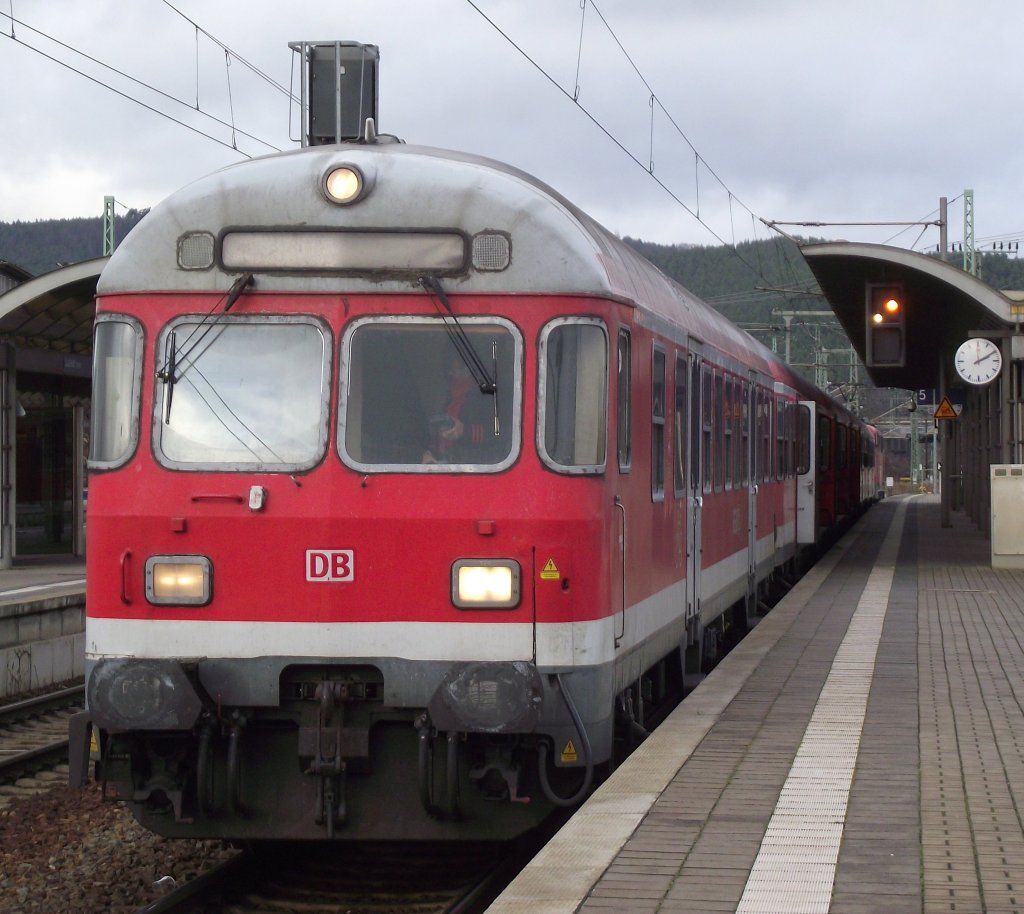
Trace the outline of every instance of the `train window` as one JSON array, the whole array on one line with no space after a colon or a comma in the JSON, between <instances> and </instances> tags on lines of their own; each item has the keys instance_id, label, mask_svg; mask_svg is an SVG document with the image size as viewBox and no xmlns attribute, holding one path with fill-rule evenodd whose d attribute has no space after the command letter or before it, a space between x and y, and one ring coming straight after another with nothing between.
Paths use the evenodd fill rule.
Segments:
<instances>
[{"instance_id":1,"label":"train window","mask_svg":"<svg viewBox=\"0 0 1024 914\"><path fill-rule=\"evenodd\" d=\"M776 396L773 402L775 425L776 453L776 478L780 480L786 477L786 440L785 417L785 402Z\"/></svg>"},{"instance_id":2,"label":"train window","mask_svg":"<svg viewBox=\"0 0 1024 914\"><path fill-rule=\"evenodd\" d=\"M713 390L712 371L706 365L703 370L702 403L702 442L703 492L708 494L712 489L712 443L714 410L713 401L714 394Z\"/></svg>"},{"instance_id":3,"label":"train window","mask_svg":"<svg viewBox=\"0 0 1024 914\"><path fill-rule=\"evenodd\" d=\"M691 492L696 493L701 489L701 460L703 425L700 410L702 401L701 370L699 361L695 358L691 361L690 388L688 415L690 427L690 486Z\"/></svg>"},{"instance_id":4,"label":"train window","mask_svg":"<svg viewBox=\"0 0 1024 914\"><path fill-rule=\"evenodd\" d=\"M651 438L652 458L651 462L652 472L651 483L652 499L656 501L663 500L665 484L665 427L666 409L665 405L666 385L666 356L664 351L655 348L653 353L652 372L652 434Z\"/></svg>"},{"instance_id":5,"label":"train window","mask_svg":"<svg viewBox=\"0 0 1024 914\"><path fill-rule=\"evenodd\" d=\"M617 443L618 463L620 471L627 472L631 466L631 338L628 330L620 329L618 336L617 395Z\"/></svg>"},{"instance_id":6,"label":"train window","mask_svg":"<svg viewBox=\"0 0 1024 914\"><path fill-rule=\"evenodd\" d=\"M831 458L831 424L830 419L826 416L820 416L818 422L818 433L817 437L818 455L818 467L819 471L826 471L830 468Z\"/></svg>"},{"instance_id":7,"label":"train window","mask_svg":"<svg viewBox=\"0 0 1024 914\"><path fill-rule=\"evenodd\" d=\"M127 461L135 451L138 439L142 362L142 328L134 319L113 315L101 315L96 318L94 349L92 408L89 466L94 469L110 469Z\"/></svg>"},{"instance_id":8,"label":"train window","mask_svg":"<svg viewBox=\"0 0 1024 914\"><path fill-rule=\"evenodd\" d=\"M577 318L554 320L542 330L539 359L540 375L538 398L538 449L542 459L548 466L560 472L579 473L595 473L604 471L606 459L607 398L608 380L608 345L604 324L596 319Z\"/></svg>"},{"instance_id":9,"label":"train window","mask_svg":"<svg viewBox=\"0 0 1024 914\"><path fill-rule=\"evenodd\" d=\"M724 488L725 469L726 459L725 461L724 444L726 420L724 406L724 379L721 373L716 372L714 378L714 426L715 430L714 459L714 485L715 491L720 491Z\"/></svg>"},{"instance_id":10,"label":"train window","mask_svg":"<svg viewBox=\"0 0 1024 914\"><path fill-rule=\"evenodd\" d=\"M725 381L725 390L723 412L723 426L724 446L722 454L722 461L724 465L722 472L726 488L732 488L733 482L735 457L734 452L735 445L734 428L734 380L729 376Z\"/></svg>"},{"instance_id":11,"label":"train window","mask_svg":"<svg viewBox=\"0 0 1024 914\"><path fill-rule=\"evenodd\" d=\"M742 380L738 385L739 396L736 417L739 445L737 457L738 461L737 480L740 485L747 486L749 482L749 446L750 442L749 429L749 384Z\"/></svg>"},{"instance_id":12,"label":"train window","mask_svg":"<svg viewBox=\"0 0 1024 914\"><path fill-rule=\"evenodd\" d=\"M675 376L674 437L673 488L675 497L681 497L685 490L686 430L687 403L686 396L687 363L685 354L677 354L675 362Z\"/></svg>"},{"instance_id":13,"label":"train window","mask_svg":"<svg viewBox=\"0 0 1024 914\"><path fill-rule=\"evenodd\" d=\"M836 460L838 469L845 469L847 465L847 450L848 446L847 427L842 424L838 424L836 432Z\"/></svg>"},{"instance_id":14,"label":"train window","mask_svg":"<svg viewBox=\"0 0 1024 914\"><path fill-rule=\"evenodd\" d=\"M496 472L511 464L519 450L520 428L522 343L518 331L507 321L490 318L460 317L461 333L453 338L450 325L439 318L376 317L357 320L343 339L339 425L339 450L345 464L360 471L417 473ZM480 389L491 381L494 391Z\"/></svg>"},{"instance_id":15,"label":"train window","mask_svg":"<svg viewBox=\"0 0 1024 914\"><path fill-rule=\"evenodd\" d=\"M264 318L222 315L217 318L185 317L171 324L163 332L157 347L158 378L153 429L154 449L161 463L180 470L218 469L290 471L309 468L323 458L327 444L328 386L332 346L329 331L314 318Z\"/></svg>"},{"instance_id":16,"label":"train window","mask_svg":"<svg viewBox=\"0 0 1024 914\"><path fill-rule=\"evenodd\" d=\"M796 459L795 474L800 475L808 474L810 467L810 409L805 405L799 404L796 411L796 438L795 455Z\"/></svg>"},{"instance_id":17,"label":"train window","mask_svg":"<svg viewBox=\"0 0 1024 914\"><path fill-rule=\"evenodd\" d=\"M772 472L770 396L767 391L761 390L759 396L758 424L759 428L760 454L759 460L761 477L763 482L769 482Z\"/></svg>"}]
</instances>

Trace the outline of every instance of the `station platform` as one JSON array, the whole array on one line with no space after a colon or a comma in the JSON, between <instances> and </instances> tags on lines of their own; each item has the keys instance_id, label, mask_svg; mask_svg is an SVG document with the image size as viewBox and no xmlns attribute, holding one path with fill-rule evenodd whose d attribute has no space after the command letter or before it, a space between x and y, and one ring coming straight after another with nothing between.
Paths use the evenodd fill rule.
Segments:
<instances>
[{"instance_id":1,"label":"station platform","mask_svg":"<svg viewBox=\"0 0 1024 914\"><path fill-rule=\"evenodd\" d=\"M85 568L83 559L67 556L18 557L13 568L0 570L0 698L21 695L82 676L84 671L85 619Z\"/></svg>"},{"instance_id":2,"label":"station platform","mask_svg":"<svg viewBox=\"0 0 1024 914\"><path fill-rule=\"evenodd\" d=\"M570 912L811 914L1024 912L1024 571L992 570L989 543L968 519L954 513L952 528L941 528L938 497L915 496L887 500L872 508L601 787L488 909L488 914L566 914Z\"/></svg>"},{"instance_id":3,"label":"station platform","mask_svg":"<svg viewBox=\"0 0 1024 914\"><path fill-rule=\"evenodd\" d=\"M63 598L71 596L84 597L85 585L85 563L83 558L58 555L23 557L15 559L13 567L0 570L0 606L36 604L51 598Z\"/></svg>"}]
</instances>

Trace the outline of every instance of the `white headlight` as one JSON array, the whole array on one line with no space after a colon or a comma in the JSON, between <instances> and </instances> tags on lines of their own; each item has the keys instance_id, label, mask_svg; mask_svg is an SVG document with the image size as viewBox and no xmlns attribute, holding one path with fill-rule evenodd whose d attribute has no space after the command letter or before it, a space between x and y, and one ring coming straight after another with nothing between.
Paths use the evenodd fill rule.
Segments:
<instances>
[{"instance_id":1,"label":"white headlight","mask_svg":"<svg viewBox=\"0 0 1024 914\"><path fill-rule=\"evenodd\" d=\"M211 561L203 556L179 556L164 555L150 557L146 563L146 595L149 602L158 605L188 605L195 606L208 604L211 598Z\"/></svg>"},{"instance_id":2,"label":"white headlight","mask_svg":"<svg viewBox=\"0 0 1024 914\"><path fill-rule=\"evenodd\" d=\"M452 601L458 608L510 608L518 605L520 597L520 566L514 560L459 560L452 567Z\"/></svg>"},{"instance_id":3,"label":"white headlight","mask_svg":"<svg viewBox=\"0 0 1024 914\"><path fill-rule=\"evenodd\" d=\"M361 172L353 166L345 165L330 170L324 178L324 190L329 200L341 204L349 204L359 198L363 191L364 181Z\"/></svg>"}]
</instances>

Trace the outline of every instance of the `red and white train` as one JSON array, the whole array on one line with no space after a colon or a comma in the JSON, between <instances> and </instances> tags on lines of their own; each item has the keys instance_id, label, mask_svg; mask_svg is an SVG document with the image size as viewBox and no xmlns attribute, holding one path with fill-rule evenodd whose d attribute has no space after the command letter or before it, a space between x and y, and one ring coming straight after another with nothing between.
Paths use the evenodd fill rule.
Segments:
<instances>
[{"instance_id":1,"label":"red and white train","mask_svg":"<svg viewBox=\"0 0 1024 914\"><path fill-rule=\"evenodd\" d=\"M507 165L463 154L381 141L311 148L232 166L175 194L151 212L112 256L101 277L97 301L87 573L87 704L72 726L72 779L84 781L92 732L98 736L105 793L131 803L138 821L162 835L255 839L505 838L533 826L555 806L580 800L671 687L708 669L727 634L756 621L761 597L881 492L877 434L547 186Z\"/></svg>"}]
</instances>

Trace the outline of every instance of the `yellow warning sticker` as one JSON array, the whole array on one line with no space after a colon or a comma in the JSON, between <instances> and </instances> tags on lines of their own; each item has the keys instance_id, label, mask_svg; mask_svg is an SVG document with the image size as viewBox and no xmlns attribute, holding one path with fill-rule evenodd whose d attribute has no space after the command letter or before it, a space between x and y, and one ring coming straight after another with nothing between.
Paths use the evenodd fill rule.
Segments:
<instances>
[{"instance_id":1,"label":"yellow warning sticker","mask_svg":"<svg viewBox=\"0 0 1024 914\"><path fill-rule=\"evenodd\" d=\"M942 419L953 420L959 417L953 405L947 397L943 397L941 402L936 409L934 415L934 419Z\"/></svg>"},{"instance_id":2,"label":"yellow warning sticker","mask_svg":"<svg viewBox=\"0 0 1024 914\"><path fill-rule=\"evenodd\" d=\"M548 580L557 580L560 576L559 571L553 559L549 558L545 564L540 574L541 579Z\"/></svg>"},{"instance_id":3,"label":"yellow warning sticker","mask_svg":"<svg viewBox=\"0 0 1024 914\"><path fill-rule=\"evenodd\" d=\"M562 763L575 763L578 759L577 751L571 739L569 739L562 751L560 757Z\"/></svg>"}]
</instances>

